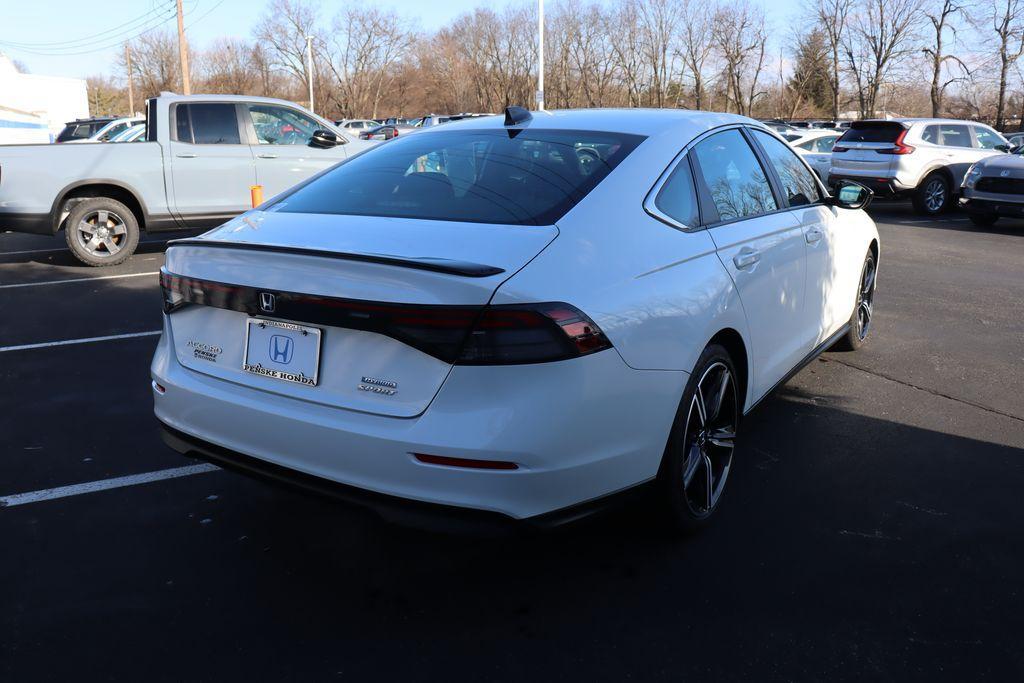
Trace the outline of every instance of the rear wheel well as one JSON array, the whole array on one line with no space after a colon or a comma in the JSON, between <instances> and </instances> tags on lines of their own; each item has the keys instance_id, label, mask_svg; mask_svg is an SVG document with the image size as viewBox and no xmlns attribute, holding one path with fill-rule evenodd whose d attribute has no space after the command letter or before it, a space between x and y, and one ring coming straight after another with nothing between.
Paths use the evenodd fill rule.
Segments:
<instances>
[{"instance_id":1,"label":"rear wheel well","mask_svg":"<svg viewBox=\"0 0 1024 683\"><path fill-rule=\"evenodd\" d=\"M922 176L921 180L918 184L917 188L922 188L926 180L930 177L937 174L942 176L947 182L950 193L956 193L958 188L955 185L952 173L947 166L941 166L930 170Z\"/></svg>"},{"instance_id":2,"label":"rear wheel well","mask_svg":"<svg viewBox=\"0 0 1024 683\"><path fill-rule=\"evenodd\" d=\"M740 333L731 328L725 328L717 333L709 342L709 344L719 344L729 353L738 376L737 380L741 405L741 414L746 403L748 379L749 375L748 358L744 342Z\"/></svg>"},{"instance_id":3,"label":"rear wheel well","mask_svg":"<svg viewBox=\"0 0 1024 683\"><path fill-rule=\"evenodd\" d=\"M58 204L59 208L56 218L58 222L58 229L62 228L66 217L75 203L87 199L103 197L113 199L122 203L132 211L141 230L145 230L145 213L141 203L131 191L117 185L97 183L73 188L64 195Z\"/></svg>"}]
</instances>

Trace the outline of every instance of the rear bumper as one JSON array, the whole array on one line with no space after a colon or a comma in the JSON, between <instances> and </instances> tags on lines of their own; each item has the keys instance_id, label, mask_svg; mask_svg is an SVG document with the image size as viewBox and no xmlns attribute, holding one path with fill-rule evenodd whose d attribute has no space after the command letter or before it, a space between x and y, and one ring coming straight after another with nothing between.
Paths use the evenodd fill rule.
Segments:
<instances>
[{"instance_id":1,"label":"rear bumper","mask_svg":"<svg viewBox=\"0 0 1024 683\"><path fill-rule=\"evenodd\" d=\"M655 478L687 375L682 372L632 370L613 349L560 363L496 367L456 366L424 414L410 418L381 416L317 404L221 380L182 367L173 352L166 324L151 367L152 377L165 391L154 390L155 416L190 447L176 449L207 456L227 452L283 470L376 495L474 511L517 520L576 517L575 506L591 503ZM517 470L484 470L426 464L413 457L417 453L480 460L517 462Z\"/></svg>"},{"instance_id":2,"label":"rear bumper","mask_svg":"<svg viewBox=\"0 0 1024 683\"><path fill-rule=\"evenodd\" d=\"M861 176L849 174L836 174L830 173L828 177L828 183L829 187L833 187L842 181L848 181L855 182L869 188L878 196L891 198L902 196L909 192L913 188L908 188L901 185L896 179L867 176Z\"/></svg>"},{"instance_id":3,"label":"rear bumper","mask_svg":"<svg viewBox=\"0 0 1024 683\"><path fill-rule=\"evenodd\" d=\"M46 235L53 235L56 231L52 218L49 213L17 213L0 211L0 231L7 231Z\"/></svg>"}]
</instances>

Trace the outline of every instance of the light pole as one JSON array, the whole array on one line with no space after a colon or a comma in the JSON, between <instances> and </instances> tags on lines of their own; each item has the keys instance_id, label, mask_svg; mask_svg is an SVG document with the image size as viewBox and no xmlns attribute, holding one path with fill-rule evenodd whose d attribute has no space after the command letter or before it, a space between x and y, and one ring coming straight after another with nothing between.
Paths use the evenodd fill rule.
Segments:
<instances>
[{"instance_id":1,"label":"light pole","mask_svg":"<svg viewBox=\"0 0 1024 683\"><path fill-rule=\"evenodd\" d=\"M183 94L185 95L191 95L190 71L189 71L187 39L184 30L182 0L177 0L176 4L177 8L177 24L179 44L179 56Z\"/></svg>"},{"instance_id":2,"label":"light pole","mask_svg":"<svg viewBox=\"0 0 1024 683\"><path fill-rule=\"evenodd\" d=\"M539 111L544 110L544 42L544 0L539 0L538 40L538 81L536 97L537 106Z\"/></svg>"},{"instance_id":3,"label":"light pole","mask_svg":"<svg viewBox=\"0 0 1024 683\"><path fill-rule=\"evenodd\" d=\"M313 76L312 42L313 36L306 36L307 69L309 104L309 108L310 112L315 113L314 108L313 83Z\"/></svg>"}]
</instances>

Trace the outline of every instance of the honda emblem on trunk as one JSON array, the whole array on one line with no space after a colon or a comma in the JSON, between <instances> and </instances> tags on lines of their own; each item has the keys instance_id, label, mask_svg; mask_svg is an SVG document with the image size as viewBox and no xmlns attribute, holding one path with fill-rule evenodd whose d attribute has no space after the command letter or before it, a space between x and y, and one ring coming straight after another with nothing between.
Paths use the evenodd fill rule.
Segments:
<instances>
[{"instance_id":1,"label":"honda emblem on trunk","mask_svg":"<svg viewBox=\"0 0 1024 683\"><path fill-rule=\"evenodd\" d=\"M274 313L276 306L276 300L275 295L269 292L261 292L259 298L261 311L268 313Z\"/></svg>"}]
</instances>

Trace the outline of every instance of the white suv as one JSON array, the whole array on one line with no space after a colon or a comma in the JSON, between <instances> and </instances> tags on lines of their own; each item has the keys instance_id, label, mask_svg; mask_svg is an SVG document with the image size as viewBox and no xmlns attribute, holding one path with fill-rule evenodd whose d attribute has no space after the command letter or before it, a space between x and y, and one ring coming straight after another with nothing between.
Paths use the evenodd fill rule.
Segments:
<instances>
[{"instance_id":1,"label":"white suv","mask_svg":"<svg viewBox=\"0 0 1024 683\"><path fill-rule=\"evenodd\" d=\"M1000 134L986 125L959 120L934 119L856 120L833 147L829 175L829 184L833 185L843 180L852 180L872 188L878 196L910 197L917 211L925 215L937 215L952 205L953 195L958 189L968 168L984 157L1008 151L1010 146Z\"/></svg>"}]
</instances>

